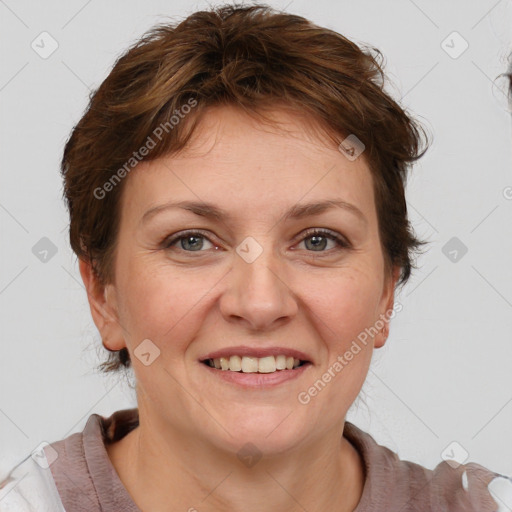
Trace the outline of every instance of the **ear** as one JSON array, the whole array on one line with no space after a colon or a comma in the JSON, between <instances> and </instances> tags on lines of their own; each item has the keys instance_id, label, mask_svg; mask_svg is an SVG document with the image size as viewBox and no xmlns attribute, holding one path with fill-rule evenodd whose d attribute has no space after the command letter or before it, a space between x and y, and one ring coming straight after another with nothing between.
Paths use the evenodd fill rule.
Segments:
<instances>
[{"instance_id":1,"label":"ear","mask_svg":"<svg viewBox=\"0 0 512 512\"><path fill-rule=\"evenodd\" d=\"M393 311L395 287L400 274L400 267L394 267L392 275L388 277L386 285L381 302L384 305L379 317L385 324L382 330L377 333L374 338L374 348L381 348L385 343L389 334L389 312Z\"/></svg>"},{"instance_id":2,"label":"ear","mask_svg":"<svg viewBox=\"0 0 512 512\"><path fill-rule=\"evenodd\" d=\"M119 322L116 292L114 285L110 284L105 286L101 285L89 262L79 259L79 270L86 289L89 304L93 320L102 338L103 345L109 350L114 351L120 350L126 346L123 334L123 330Z\"/></svg>"}]
</instances>

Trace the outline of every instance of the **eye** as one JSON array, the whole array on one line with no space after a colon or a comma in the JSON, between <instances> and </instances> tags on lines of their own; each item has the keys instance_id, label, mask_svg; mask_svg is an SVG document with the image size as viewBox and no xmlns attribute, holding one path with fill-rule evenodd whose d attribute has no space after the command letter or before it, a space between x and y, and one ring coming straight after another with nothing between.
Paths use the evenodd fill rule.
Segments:
<instances>
[{"instance_id":1,"label":"eye","mask_svg":"<svg viewBox=\"0 0 512 512\"><path fill-rule=\"evenodd\" d=\"M312 228L306 231L302 237L301 242L307 242L308 238L312 240L312 244L305 244L309 248L308 252L330 252L324 250L328 240L334 242L334 250L349 249L351 244L336 233L329 230ZM179 233L166 238L161 245L163 249L170 249L179 242L181 242L179 249L189 252L203 252L205 240L213 246L217 251L218 247L212 244L208 237L202 232L197 230L192 230Z\"/></svg>"},{"instance_id":2,"label":"eye","mask_svg":"<svg viewBox=\"0 0 512 512\"><path fill-rule=\"evenodd\" d=\"M181 249L187 252L201 252L201 250L204 246L203 240L210 240L202 232L198 231L186 231L180 233L177 235L166 238L162 243L162 248L167 249L171 249L176 243L181 241L180 248Z\"/></svg>"},{"instance_id":3,"label":"eye","mask_svg":"<svg viewBox=\"0 0 512 512\"><path fill-rule=\"evenodd\" d=\"M326 248L327 240L333 241L335 245L335 249L346 249L350 248L350 244L343 238L334 232L329 230L312 228L312 229L307 230L302 238L301 242L306 242L306 247L308 246L307 241L309 239L313 242L308 245L313 249L308 252L329 252L321 250Z\"/></svg>"}]
</instances>

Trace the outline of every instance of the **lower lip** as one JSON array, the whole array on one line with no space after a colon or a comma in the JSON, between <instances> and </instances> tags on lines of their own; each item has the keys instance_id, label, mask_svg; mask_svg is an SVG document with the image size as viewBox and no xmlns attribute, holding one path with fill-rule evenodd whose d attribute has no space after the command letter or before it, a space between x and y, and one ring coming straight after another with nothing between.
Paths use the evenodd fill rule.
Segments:
<instances>
[{"instance_id":1,"label":"lower lip","mask_svg":"<svg viewBox=\"0 0 512 512\"><path fill-rule=\"evenodd\" d=\"M217 369L200 362L199 364L212 375L224 380L227 382L236 384L244 388L249 388L256 389L272 387L296 379L305 373L312 364L308 362L292 370L280 370L270 373L250 373L236 372L228 370L223 370Z\"/></svg>"}]
</instances>

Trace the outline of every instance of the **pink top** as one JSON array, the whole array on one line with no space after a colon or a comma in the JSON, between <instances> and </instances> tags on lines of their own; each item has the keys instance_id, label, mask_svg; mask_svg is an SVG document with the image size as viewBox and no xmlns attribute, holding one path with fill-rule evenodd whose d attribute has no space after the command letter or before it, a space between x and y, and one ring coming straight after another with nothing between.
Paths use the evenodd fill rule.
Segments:
<instances>
[{"instance_id":1,"label":"pink top","mask_svg":"<svg viewBox=\"0 0 512 512\"><path fill-rule=\"evenodd\" d=\"M495 512L509 509L493 499L488 487L489 482L499 480L507 486L508 491L498 491L498 498L509 499L504 495L512 489L512 479L489 470L475 463L468 463L454 467L443 460L432 471L410 461L400 460L396 454L386 447L378 444L373 438L346 420L343 434L354 446L362 457L365 471L365 481L361 499L354 512L418 511L453 512ZM115 442L138 426L138 408L117 411L107 418L94 413L90 416L83 431L45 446L44 451L50 464L44 469L38 470L46 475L46 489L56 488L62 507L47 509L71 512L141 512L132 499L116 473L105 448L105 443ZM44 509L13 506L8 506L21 492L23 487L20 483L16 494L16 478L12 476L0 484L0 510L32 511ZM29 456L23 463L36 466ZM47 490L38 494L40 500L44 500ZM6 498L2 500L2 493L8 493Z\"/></svg>"}]
</instances>

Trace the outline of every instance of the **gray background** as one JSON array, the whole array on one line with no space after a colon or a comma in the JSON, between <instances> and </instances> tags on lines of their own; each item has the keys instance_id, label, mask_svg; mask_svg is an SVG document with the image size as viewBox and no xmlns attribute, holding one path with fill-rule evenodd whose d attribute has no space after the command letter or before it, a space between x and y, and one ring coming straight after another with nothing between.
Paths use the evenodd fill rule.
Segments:
<instances>
[{"instance_id":1,"label":"gray background","mask_svg":"<svg viewBox=\"0 0 512 512\"><path fill-rule=\"evenodd\" d=\"M435 137L428 154L414 167L407 190L410 216L417 234L431 242L426 253L418 259L419 268L397 298L404 308L392 321L387 346L376 351L363 393L367 406L359 399L346 417L403 457L433 469L455 440L468 454L468 459L512 476L512 390L512 118L505 94L505 81L496 77L507 69L507 54L512 48L512 6L510 1L445 1L407 0L381 1L287 0L267 2L271 5L308 18L318 24L337 30L357 43L374 45L385 54L387 74L394 84L388 91L423 122ZM61 195L59 164L65 140L85 109L90 89L98 86L108 73L116 57L149 27L169 16L178 18L209 5L205 2L173 1L30 1L0 0L0 135L1 153L0 224L1 228L0 321L0 469L3 473L43 441L52 442L82 429L90 413L108 414L135 405L134 391L116 377L103 377L92 370L102 358L101 340L91 318L76 259L67 242L67 215ZM467 50L453 59L441 44L455 30L470 44ZM43 237L49 238L57 251L42 261L36 254ZM51 49L51 39L39 35L46 30L58 44L57 50L45 59L30 46L38 44L40 52ZM451 36L444 45L459 54L462 42Z\"/></svg>"}]
</instances>

